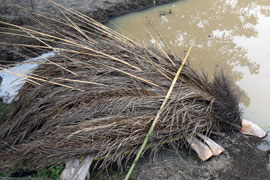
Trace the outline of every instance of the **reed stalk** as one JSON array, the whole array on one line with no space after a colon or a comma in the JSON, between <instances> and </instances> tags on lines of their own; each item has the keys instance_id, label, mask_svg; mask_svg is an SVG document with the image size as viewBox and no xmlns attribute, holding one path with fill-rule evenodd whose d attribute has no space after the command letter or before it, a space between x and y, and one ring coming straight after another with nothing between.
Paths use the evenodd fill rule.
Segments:
<instances>
[{"instance_id":1,"label":"reed stalk","mask_svg":"<svg viewBox=\"0 0 270 180\"><path fill-rule=\"evenodd\" d=\"M165 99L164 99L160 108L146 136L142 145L137 154L135 159L132 164L132 165L129 170L125 178L125 180L128 180L130 177L136 164L138 161L152 133L158 120L159 119L161 114L164 110L166 104L171 94L176 82L179 77L184 65L186 62L193 46L194 44L194 40L188 51L184 59L175 76L167 93Z\"/></svg>"}]
</instances>

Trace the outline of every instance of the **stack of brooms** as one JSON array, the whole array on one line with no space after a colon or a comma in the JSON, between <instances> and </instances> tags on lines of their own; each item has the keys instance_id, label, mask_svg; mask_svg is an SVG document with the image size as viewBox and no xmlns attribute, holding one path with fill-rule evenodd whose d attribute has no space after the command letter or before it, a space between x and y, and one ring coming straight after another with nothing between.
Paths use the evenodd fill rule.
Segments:
<instances>
[{"instance_id":1,"label":"stack of brooms","mask_svg":"<svg viewBox=\"0 0 270 180\"><path fill-rule=\"evenodd\" d=\"M37 169L64 162L69 159L79 159L83 157L93 157L94 164L105 167L114 162L118 162L119 167L123 165L123 159L127 162L137 154L158 112L159 116L147 143L142 151L156 152L165 145L171 144L177 147L184 144L188 144L197 151L201 160L206 160L214 154L205 156L200 154L198 147L210 148L214 153L207 137L213 132L219 132L223 130L241 130L241 113L239 109L239 94L235 91L232 83L221 73L215 74L212 81L207 80L206 75L201 75L192 69L188 64L184 65L179 77L175 76L183 61L173 55L168 51L146 47L137 41L126 37L76 11L56 5L62 16L37 14L33 12L29 13L40 25L40 29L33 29L1 22L3 32L7 35L24 38L31 38L37 41L39 45L21 44L10 44L24 47L29 50L54 52L55 56L49 59L45 58L38 62L40 64L35 71L26 76L18 74L27 78L27 83L21 88L13 105L14 109L7 122L0 127L0 170L10 170L17 163L28 169ZM160 108L165 99L164 107ZM177 82L172 85L174 78ZM168 94L170 87L172 91Z\"/></svg>"}]
</instances>

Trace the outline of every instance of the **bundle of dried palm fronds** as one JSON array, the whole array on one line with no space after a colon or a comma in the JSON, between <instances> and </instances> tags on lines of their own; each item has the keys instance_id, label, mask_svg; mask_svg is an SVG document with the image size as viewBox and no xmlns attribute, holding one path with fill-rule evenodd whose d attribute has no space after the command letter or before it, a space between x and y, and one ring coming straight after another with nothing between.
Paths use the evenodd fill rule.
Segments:
<instances>
[{"instance_id":1,"label":"bundle of dried palm fronds","mask_svg":"<svg viewBox=\"0 0 270 180\"><path fill-rule=\"evenodd\" d=\"M164 99L177 70L183 60L172 55L163 54L153 48L149 48L114 31L78 12L69 9L61 8L62 17L36 14L32 13L34 20L40 23L40 29L32 29L1 22L9 30L4 32L9 35L34 39L42 45L16 44L25 47L50 51L55 50L55 58L44 59L33 73L27 76L29 82L24 85L13 104L14 110L8 121L0 127L0 169L9 168L17 162L22 162L23 166L32 169L47 166L73 158L91 156L104 167L112 162L117 162L121 165L123 159L128 160L136 154L145 137L152 122ZM184 145L184 137L191 137L198 133L209 135L214 131L219 132L222 128L233 129L240 129L240 122L239 97L233 89L232 84L222 73L216 74L212 81L209 81L205 75L200 75L189 66L185 65L178 80L145 149L155 152L165 144ZM43 23L45 19L47 23Z\"/></svg>"}]
</instances>

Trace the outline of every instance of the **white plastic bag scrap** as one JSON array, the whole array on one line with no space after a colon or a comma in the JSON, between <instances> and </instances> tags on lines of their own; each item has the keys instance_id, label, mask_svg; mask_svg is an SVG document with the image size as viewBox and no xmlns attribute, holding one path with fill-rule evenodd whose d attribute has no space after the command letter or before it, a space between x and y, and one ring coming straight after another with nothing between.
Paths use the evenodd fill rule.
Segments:
<instances>
[{"instance_id":1,"label":"white plastic bag scrap","mask_svg":"<svg viewBox=\"0 0 270 180\"><path fill-rule=\"evenodd\" d=\"M5 68L1 70L0 71L0 75L2 78L2 83L0 80L0 99L2 99L2 102L5 103L10 104L13 100L16 95L25 82L25 77L22 76L26 75L35 69L38 65L38 63L43 61L47 58L49 58L55 56L55 52L50 52L48 53L42 54L41 56L24 61L22 64L14 66L10 68Z\"/></svg>"}]
</instances>

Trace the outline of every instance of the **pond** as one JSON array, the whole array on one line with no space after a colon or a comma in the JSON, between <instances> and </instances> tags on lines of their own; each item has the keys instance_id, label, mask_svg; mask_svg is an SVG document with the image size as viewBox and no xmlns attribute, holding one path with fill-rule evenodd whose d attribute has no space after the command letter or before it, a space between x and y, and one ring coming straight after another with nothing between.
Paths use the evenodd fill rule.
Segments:
<instances>
[{"instance_id":1,"label":"pond","mask_svg":"<svg viewBox=\"0 0 270 180\"><path fill-rule=\"evenodd\" d=\"M183 0L177 2L155 7L144 11L129 14L112 20L110 26L128 36L139 40L150 45L157 46L161 46L165 50L167 45L171 51L179 57L183 58L188 48L195 38L195 46L191 53L191 57L189 61L192 67L198 70L207 72L210 79L212 74L221 70L231 77L234 82L238 85L243 93L240 106L243 107L244 117L254 122L266 130L270 130L270 93L270 53L270 0L243 0L239 1L235 0ZM156 28L158 33L154 32Z\"/></svg>"}]
</instances>

